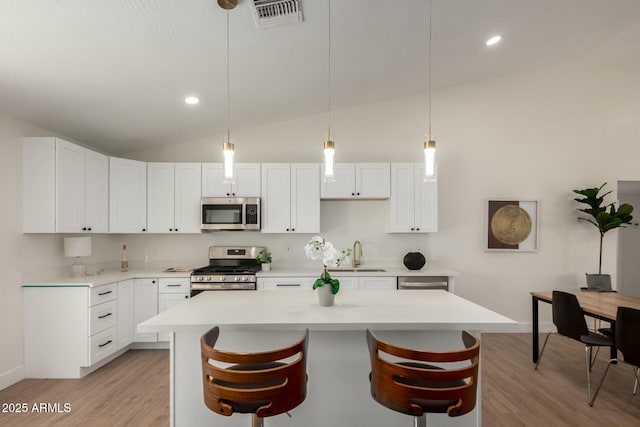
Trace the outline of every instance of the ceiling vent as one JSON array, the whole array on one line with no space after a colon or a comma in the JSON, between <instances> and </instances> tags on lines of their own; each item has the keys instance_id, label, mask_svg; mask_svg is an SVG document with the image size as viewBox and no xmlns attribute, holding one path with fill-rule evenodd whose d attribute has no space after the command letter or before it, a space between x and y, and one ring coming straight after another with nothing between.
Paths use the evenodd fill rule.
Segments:
<instances>
[{"instance_id":1,"label":"ceiling vent","mask_svg":"<svg viewBox=\"0 0 640 427\"><path fill-rule=\"evenodd\" d=\"M262 29L277 26L288 23L297 22L302 22L303 18L299 0L252 0L253 11L257 26Z\"/></svg>"}]
</instances>

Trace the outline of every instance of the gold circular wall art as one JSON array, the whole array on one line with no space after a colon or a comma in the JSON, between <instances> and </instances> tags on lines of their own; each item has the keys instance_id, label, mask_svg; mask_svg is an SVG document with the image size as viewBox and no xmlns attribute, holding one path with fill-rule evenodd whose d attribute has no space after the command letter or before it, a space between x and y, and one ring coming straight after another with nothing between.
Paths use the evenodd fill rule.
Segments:
<instances>
[{"instance_id":1,"label":"gold circular wall art","mask_svg":"<svg viewBox=\"0 0 640 427\"><path fill-rule=\"evenodd\" d=\"M506 205L496 211L491 220L491 228L494 235L501 243L509 245L516 245L524 241L531 233L532 225L531 219L528 213L523 209L515 205Z\"/></svg>"}]
</instances>

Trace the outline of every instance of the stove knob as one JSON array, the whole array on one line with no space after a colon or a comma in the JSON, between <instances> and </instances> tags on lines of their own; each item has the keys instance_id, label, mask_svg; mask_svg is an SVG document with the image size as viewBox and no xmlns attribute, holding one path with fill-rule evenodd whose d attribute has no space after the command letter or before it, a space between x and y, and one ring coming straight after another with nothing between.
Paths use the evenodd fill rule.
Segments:
<instances>
[{"instance_id":1,"label":"stove knob","mask_svg":"<svg viewBox=\"0 0 640 427\"><path fill-rule=\"evenodd\" d=\"M241 279L237 276L234 276L234 281L236 281L236 282L240 280Z\"/></svg>"},{"instance_id":2,"label":"stove knob","mask_svg":"<svg viewBox=\"0 0 640 427\"><path fill-rule=\"evenodd\" d=\"M211 277L209 276L210 277L206 277L206 281L211 281ZM203 278L204 280L204 277Z\"/></svg>"},{"instance_id":3,"label":"stove knob","mask_svg":"<svg viewBox=\"0 0 640 427\"><path fill-rule=\"evenodd\" d=\"M226 281L226 277L224 276L220 276L220 281Z\"/></svg>"},{"instance_id":4,"label":"stove knob","mask_svg":"<svg viewBox=\"0 0 640 427\"><path fill-rule=\"evenodd\" d=\"M248 277L244 276L246 277L243 277L242 280L246 282L247 280L248 282Z\"/></svg>"}]
</instances>

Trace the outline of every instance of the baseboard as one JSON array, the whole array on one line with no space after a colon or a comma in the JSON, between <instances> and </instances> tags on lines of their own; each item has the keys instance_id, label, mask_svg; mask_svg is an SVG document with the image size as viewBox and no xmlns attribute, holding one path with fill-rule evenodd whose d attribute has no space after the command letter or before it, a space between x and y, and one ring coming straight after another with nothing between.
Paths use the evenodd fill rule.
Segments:
<instances>
[{"instance_id":1,"label":"baseboard","mask_svg":"<svg viewBox=\"0 0 640 427\"><path fill-rule=\"evenodd\" d=\"M130 348L133 349L139 350L140 349L167 349L171 348L169 342L165 341L160 341L162 342L135 342L131 344L130 343Z\"/></svg>"},{"instance_id":2,"label":"baseboard","mask_svg":"<svg viewBox=\"0 0 640 427\"><path fill-rule=\"evenodd\" d=\"M0 391L24 379L25 377L25 370L23 365L20 366L8 371L0 374Z\"/></svg>"}]
</instances>

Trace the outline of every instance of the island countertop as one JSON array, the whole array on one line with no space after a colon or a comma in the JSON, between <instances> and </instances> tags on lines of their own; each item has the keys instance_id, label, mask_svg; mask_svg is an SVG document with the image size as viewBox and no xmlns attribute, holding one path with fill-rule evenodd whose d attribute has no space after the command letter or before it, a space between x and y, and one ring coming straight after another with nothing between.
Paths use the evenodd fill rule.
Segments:
<instances>
[{"instance_id":1,"label":"island countertop","mask_svg":"<svg viewBox=\"0 0 640 427\"><path fill-rule=\"evenodd\" d=\"M331 307L319 307L316 291L287 290L272 292L229 291L221 292L205 292L138 325L139 332L184 332L201 331L206 326L219 325L228 330L302 330L307 328L312 331L359 331L369 328L380 330L460 330L497 331L515 330L517 322L465 299L442 290L355 290L345 289L336 294L336 304Z\"/></svg>"}]
</instances>

